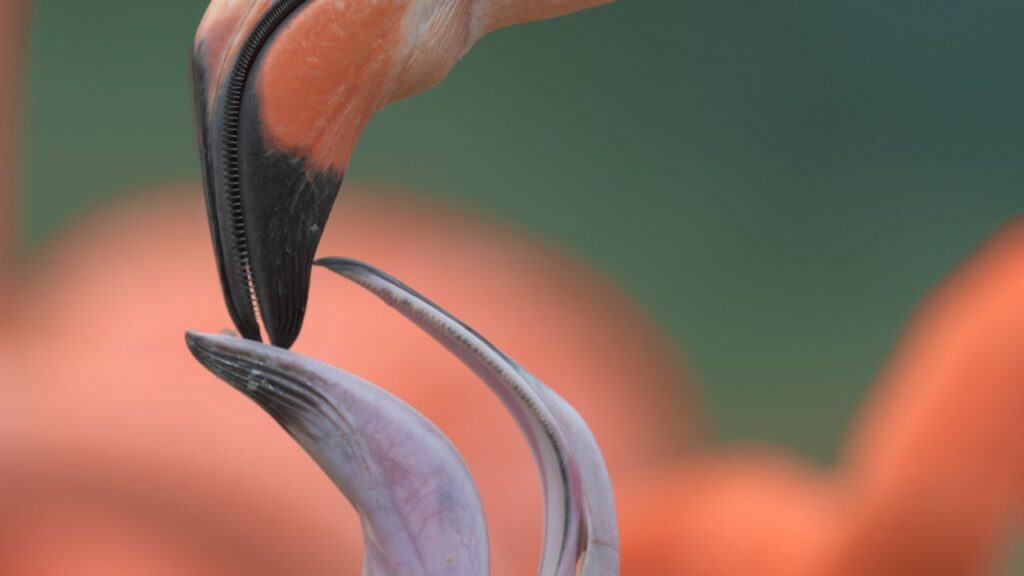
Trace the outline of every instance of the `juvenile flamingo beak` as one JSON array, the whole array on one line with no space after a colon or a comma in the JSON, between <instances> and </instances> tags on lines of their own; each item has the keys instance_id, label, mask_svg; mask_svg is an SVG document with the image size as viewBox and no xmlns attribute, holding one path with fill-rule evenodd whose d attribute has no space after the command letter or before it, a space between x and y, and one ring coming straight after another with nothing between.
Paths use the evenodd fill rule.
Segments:
<instances>
[{"instance_id":1,"label":"juvenile flamingo beak","mask_svg":"<svg viewBox=\"0 0 1024 576\"><path fill-rule=\"evenodd\" d=\"M364 571L366 575L420 576L425 575L478 576L488 573L489 551L483 513L476 487L460 455L442 433L411 407L379 388L349 374L282 349L228 336L187 334L187 342L195 357L216 375L250 397L279 422L316 461L359 512L364 530Z\"/></svg>"},{"instance_id":2,"label":"juvenile flamingo beak","mask_svg":"<svg viewBox=\"0 0 1024 576\"><path fill-rule=\"evenodd\" d=\"M363 517L366 546L366 574L486 576L486 529L478 510L479 500L463 463L444 438L415 411L373 385L293 353L236 338L188 334L187 341L197 359L218 376L255 400L287 429L344 492ZM618 532L611 483L599 447L583 419L568 403L472 329L397 280L363 263L331 258L320 263L379 296L441 343L487 384L516 419L533 452L542 478L545 506L544 547L538 571L539 576L617 576L619 572ZM418 494L414 499L381 499L379 494L409 493ZM423 525L424 518L432 518L427 530L415 531L409 528ZM457 556L463 562L452 571L446 563ZM380 533L395 537L381 540Z\"/></svg>"},{"instance_id":3,"label":"juvenile flamingo beak","mask_svg":"<svg viewBox=\"0 0 1024 576\"><path fill-rule=\"evenodd\" d=\"M546 513L544 548L538 575L545 576L615 576L619 568L619 541L614 497L608 471L596 440L584 420L569 403L477 332L405 284L372 266L351 259L325 258L316 263L368 290L418 326L452 353L489 387L513 415L527 439L539 467L543 484Z\"/></svg>"},{"instance_id":4,"label":"juvenile flamingo beak","mask_svg":"<svg viewBox=\"0 0 1024 576\"><path fill-rule=\"evenodd\" d=\"M304 316L314 256L357 139L370 117L386 104L424 90L438 83L477 39L490 30L520 22L559 15L608 1L596 0L212 0L196 36L193 61L198 135L210 225L223 289L229 313L240 333L248 339L261 340L261 323L270 343L287 348L298 338Z\"/></svg>"}]
</instances>

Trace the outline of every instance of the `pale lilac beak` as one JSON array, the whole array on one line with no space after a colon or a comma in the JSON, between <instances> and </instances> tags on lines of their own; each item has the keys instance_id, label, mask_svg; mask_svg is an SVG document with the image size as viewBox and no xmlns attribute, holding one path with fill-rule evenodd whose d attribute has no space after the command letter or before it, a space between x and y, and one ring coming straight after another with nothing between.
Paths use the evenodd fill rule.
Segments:
<instances>
[{"instance_id":1,"label":"pale lilac beak","mask_svg":"<svg viewBox=\"0 0 1024 576\"><path fill-rule=\"evenodd\" d=\"M545 495L545 541L538 575L545 576L612 576L619 574L619 545L614 498L610 478L597 442L583 419L566 401L475 331L397 279L368 265L350 259L328 258L316 262L372 292L420 327L455 355L491 388L514 416L527 439L540 469Z\"/></svg>"},{"instance_id":2,"label":"pale lilac beak","mask_svg":"<svg viewBox=\"0 0 1024 576\"><path fill-rule=\"evenodd\" d=\"M285 350L234 337L188 333L186 339L193 354L209 370L254 400L281 424L316 461L360 513L364 535L364 576L480 576L488 573L489 553L486 526L477 489L460 455L440 431L415 410L387 392L348 373Z\"/></svg>"}]
</instances>

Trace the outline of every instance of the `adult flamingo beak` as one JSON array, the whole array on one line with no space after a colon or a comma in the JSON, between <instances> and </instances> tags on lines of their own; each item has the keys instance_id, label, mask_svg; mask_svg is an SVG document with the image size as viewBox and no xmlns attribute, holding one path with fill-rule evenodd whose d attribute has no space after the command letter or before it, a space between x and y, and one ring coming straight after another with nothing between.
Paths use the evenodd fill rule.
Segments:
<instances>
[{"instance_id":1,"label":"adult flamingo beak","mask_svg":"<svg viewBox=\"0 0 1024 576\"><path fill-rule=\"evenodd\" d=\"M338 76L325 83L321 66L302 66L314 53L304 53L296 39L310 34L308 29L327 2L287 0L249 0L241 2L213 1L197 34L193 61L198 135L210 225L224 295L231 318L244 338L261 340L261 322L271 343L288 348L298 336L304 314L312 260L344 174L347 156L364 115L364 96L348 90L359 78ZM328 85L346 95L340 98L346 110L330 114L329 108L339 100L328 93Z\"/></svg>"},{"instance_id":2,"label":"adult flamingo beak","mask_svg":"<svg viewBox=\"0 0 1024 576\"><path fill-rule=\"evenodd\" d=\"M286 349L298 338L304 316L314 256L357 139L370 117L386 104L424 90L438 83L477 39L496 27L563 14L608 0L349 0L213 0L197 32L193 61L198 135L211 231L227 308L239 332L248 339L261 340L261 324L270 342Z\"/></svg>"},{"instance_id":3,"label":"adult flamingo beak","mask_svg":"<svg viewBox=\"0 0 1024 576\"><path fill-rule=\"evenodd\" d=\"M261 340L261 326L271 344L289 348L299 335L305 311L313 259L356 141L369 118L385 104L438 82L469 46L469 3L461 0L436 2L442 10L425 12L418 9L423 2L398 0L338 2L331 0L213 0L196 36L193 63L200 152L203 160L207 206L222 286L230 315L243 337Z\"/></svg>"}]
</instances>

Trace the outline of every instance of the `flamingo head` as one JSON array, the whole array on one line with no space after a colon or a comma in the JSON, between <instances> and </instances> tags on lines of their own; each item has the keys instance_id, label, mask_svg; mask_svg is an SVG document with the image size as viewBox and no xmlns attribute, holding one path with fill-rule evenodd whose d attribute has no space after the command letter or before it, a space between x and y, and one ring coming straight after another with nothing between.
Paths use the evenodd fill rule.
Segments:
<instances>
[{"instance_id":1,"label":"flamingo head","mask_svg":"<svg viewBox=\"0 0 1024 576\"><path fill-rule=\"evenodd\" d=\"M304 315L313 259L358 136L374 113L389 103L426 90L441 81L460 58L484 34L499 27L564 14L609 0L213 0L197 32L193 62L198 132L211 230L227 307L239 332L248 339L261 340L261 327L272 344L288 348L298 336Z\"/></svg>"}]
</instances>

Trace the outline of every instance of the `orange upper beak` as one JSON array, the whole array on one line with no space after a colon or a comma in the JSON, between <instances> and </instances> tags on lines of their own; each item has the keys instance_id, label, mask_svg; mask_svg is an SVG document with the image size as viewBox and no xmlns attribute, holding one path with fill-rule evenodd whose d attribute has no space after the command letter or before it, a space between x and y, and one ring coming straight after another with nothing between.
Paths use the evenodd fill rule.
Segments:
<instances>
[{"instance_id":1,"label":"orange upper beak","mask_svg":"<svg viewBox=\"0 0 1024 576\"><path fill-rule=\"evenodd\" d=\"M298 336L303 318L315 252L357 138L372 114L391 101L419 92L439 82L476 39L497 26L562 13L606 0L530 0L519 7L501 0L213 0L199 29L195 43L194 70L199 137L211 229L228 310L243 337L260 340L260 320L271 343L288 348Z\"/></svg>"},{"instance_id":2,"label":"orange upper beak","mask_svg":"<svg viewBox=\"0 0 1024 576\"><path fill-rule=\"evenodd\" d=\"M325 224L343 179L346 163L358 134L378 104L379 81L387 66L380 56L387 53L395 38L377 38L369 47L343 31L367 32L367 23L330 0L250 0L241 2L213 1L196 36L194 67L199 136L209 217L226 301L234 323L246 338L260 340L258 311L270 342L288 348L298 336L304 314L312 262ZM343 15L344 31L322 23Z\"/></svg>"}]
</instances>

